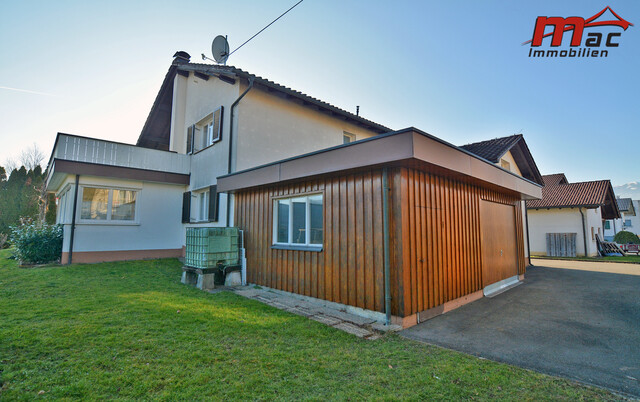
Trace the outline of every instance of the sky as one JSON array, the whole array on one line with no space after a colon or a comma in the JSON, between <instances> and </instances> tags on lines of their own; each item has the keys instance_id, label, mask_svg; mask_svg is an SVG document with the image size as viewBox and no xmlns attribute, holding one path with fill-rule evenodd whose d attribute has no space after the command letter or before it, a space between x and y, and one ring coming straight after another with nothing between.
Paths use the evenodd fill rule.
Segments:
<instances>
[{"instance_id":1,"label":"sky","mask_svg":"<svg viewBox=\"0 0 640 402\"><path fill-rule=\"evenodd\" d=\"M640 181L640 1L614 1L410 1L306 0L230 57L227 63L354 112L358 105L362 116L394 129L413 126L456 145L522 133L542 174L564 172L570 182L609 179L615 187ZM201 53L211 56L211 40L217 35L227 35L232 51L298 0L250 1L70 1L3 1L0 5L0 165L35 143L49 157L57 131L129 143L135 143L176 50L188 51L193 62L202 62ZM590 17L608 6L632 24L618 39L620 46L610 50L608 58L528 58L529 46L521 44L531 38L537 16Z\"/></svg>"}]
</instances>

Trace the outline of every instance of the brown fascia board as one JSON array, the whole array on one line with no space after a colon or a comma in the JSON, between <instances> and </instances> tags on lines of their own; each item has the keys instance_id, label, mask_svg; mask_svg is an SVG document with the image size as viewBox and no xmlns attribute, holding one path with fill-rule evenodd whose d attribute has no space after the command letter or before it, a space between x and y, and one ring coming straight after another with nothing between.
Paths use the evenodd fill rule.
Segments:
<instances>
[{"instance_id":1,"label":"brown fascia board","mask_svg":"<svg viewBox=\"0 0 640 402\"><path fill-rule=\"evenodd\" d=\"M185 174L158 171L100 164L65 160L61 159L54 159L55 173L77 174L80 175L106 177L173 184L188 185L190 180L190 176Z\"/></svg>"},{"instance_id":2,"label":"brown fascia board","mask_svg":"<svg viewBox=\"0 0 640 402\"><path fill-rule=\"evenodd\" d=\"M389 133L291 158L235 173L218 177L217 182L219 192L231 192L247 188L271 184L366 167L415 160L421 161L457 175L462 175L487 184L516 192L524 199L541 199L541 185L516 175L471 153L414 128L409 128L400 131Z\"/></svg>"}]
</instances>

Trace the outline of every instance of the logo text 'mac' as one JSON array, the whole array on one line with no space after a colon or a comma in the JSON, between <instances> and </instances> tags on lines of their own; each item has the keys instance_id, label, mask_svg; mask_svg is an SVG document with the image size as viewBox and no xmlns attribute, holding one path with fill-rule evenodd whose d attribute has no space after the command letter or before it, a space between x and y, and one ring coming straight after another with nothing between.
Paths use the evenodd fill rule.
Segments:
<instances>
[{"instance_id":1,"label":"logo text 'mac'","mask_svg":"<svg viewBox=\"0 0 640 402\"><path fill-rule=\"evenodd\" d=\"M560 17L545 17L541 16L537 18L532 39L522 44L531 43L531 47L538 47L542 45L542 39L552 35L551 46L561 46L564 32L573 31L570 46L581 46L584 28L603 26L615 26L623 28L624 31L633 24L623 19L619 16L607 5L603 10L591 17L585 20L584 18L575 16L566 18ZM618 20L594 21L604 14L608 9ZM544 34L546 26L553 26L552 32Z\"/></svg>"}]
</instances>

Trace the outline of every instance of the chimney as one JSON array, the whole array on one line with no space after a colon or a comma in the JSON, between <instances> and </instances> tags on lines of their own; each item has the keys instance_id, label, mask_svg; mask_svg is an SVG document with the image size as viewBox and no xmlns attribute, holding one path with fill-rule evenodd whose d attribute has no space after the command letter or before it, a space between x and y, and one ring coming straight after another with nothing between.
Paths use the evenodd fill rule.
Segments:
<instances>
[{"instance_id":1,"label":"chimney","mask_svg":"<svg viewBox=\"0 0 640 402\"><path fill-rule=\"evenodd\" d=\"M190 55L187 52L183 51L178 51L173 55L174 59L174 63L178 64L183 63L189 63L190 59Z\"/></svg>"}]
</instances>

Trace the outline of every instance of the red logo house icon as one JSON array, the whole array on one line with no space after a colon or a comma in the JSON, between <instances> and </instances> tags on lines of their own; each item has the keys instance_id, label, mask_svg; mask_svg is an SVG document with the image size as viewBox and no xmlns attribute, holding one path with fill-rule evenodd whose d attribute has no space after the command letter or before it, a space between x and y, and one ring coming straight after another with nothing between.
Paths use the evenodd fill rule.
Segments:
<instances>
[{"instance_id":1,"label":"red logo house icon","mask_svg":"<svg viewBox=\"0 0 640 402\"><path fill-rule=\"evenodd\" d=\"M584 33L586 28L611 27L622 28L623 32L633 24L623 19L608 6L601 11L588 19L576 16L568 17L551 17L539 16L536 20L532 39L523 43L523 45L531 44L529 57L608 57L608 48L620 46L617 38L621 36L621 31L616 31L605 33L596 31L587 33L583 46ZM544 45L544 38L551 37L550 43L545 41L552 48L561 47L565 33L571 33L571 39L568 50L538 50L534 49ZM612 19L603 16L608 10ZM545 31L548 26L552 27L551 33ZM605 49L600 49L604 45Z\"/></svg>"}]
</instances>

